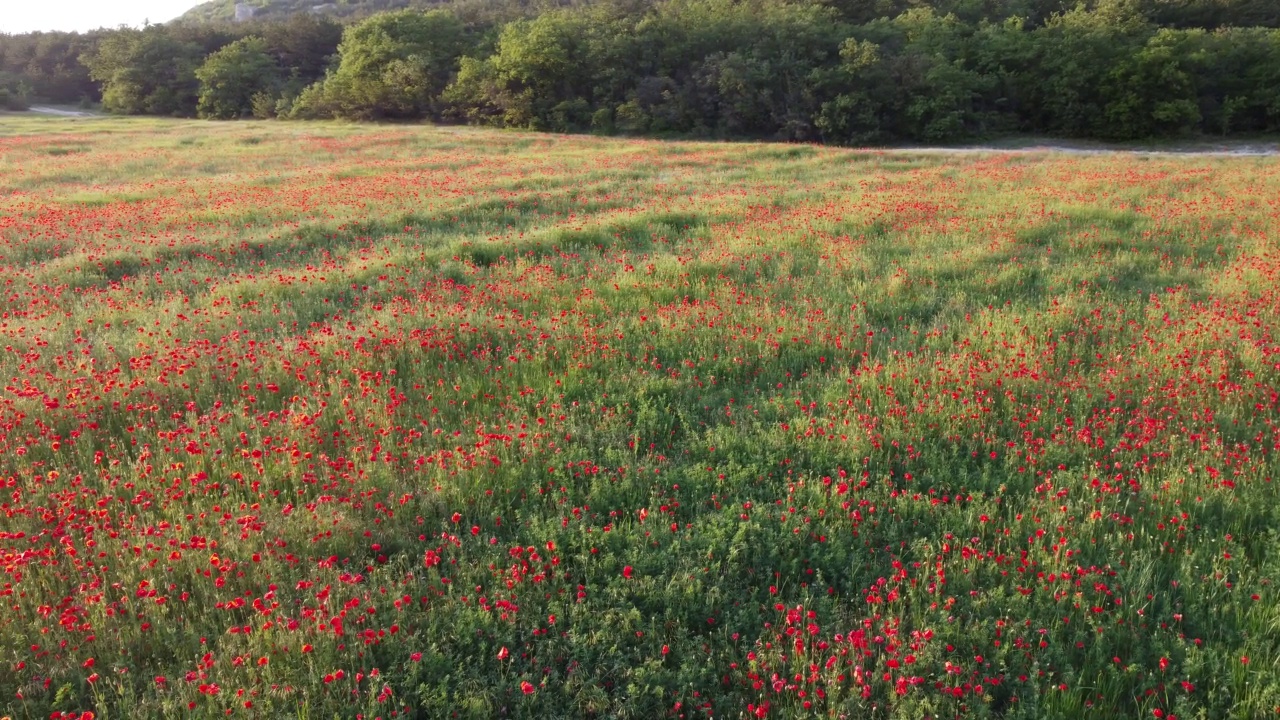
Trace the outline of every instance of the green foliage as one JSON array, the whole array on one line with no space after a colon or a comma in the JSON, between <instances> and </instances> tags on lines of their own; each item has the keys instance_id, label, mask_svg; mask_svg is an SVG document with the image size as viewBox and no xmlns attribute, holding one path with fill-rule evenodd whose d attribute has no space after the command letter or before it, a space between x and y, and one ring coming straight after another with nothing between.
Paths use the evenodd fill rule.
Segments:
<instances>
[{"instance_id":1,"label":"green foliage","mask_svg":"<svg viewBox=\"0 0 1280 720\"><path fill-rule=\"evenodd\" d=\"M838 143L955 142L1014 132L1112 140L1269 132L1280 128L1280 13L1263 0L551 0L454 0L445 9L416 0L346 0L314 12L300 0L256 0L259 17L232 24L232 2L202 4L180 22L138 30L0 36L0 70L19 77L27 99L90 104L101 95L107 111L142 114L394 120L431 119L554 131L774 139ZM211 60L219 72L234 75L202 86L193 72L210 56L234 44L231 54ZM252 53L243 52L248 37L260 38ZM345 30L329 15L353 22Z\"/></svg>"},{"instance_id":2,"label":"green foliage","mask_svg":"<svg viewBox=\"0 0 1280 720\"><path fill-rule=\"evenodd\" d=\"M995 77L976 66L969 56L973 43L973 29L960 23L954 15L940 16L927 9L910 11L892 20L877 21L864 26L841 49L841 66L829 77L828 86L837 94L824 105L818 120L826 138L848 142L867 142L895 136L938 142L982 135L998 127L994 94L999 87Z\"/></svg>"},{"instance_id":3,"label":"green foliage","mask_svg":"<svg viewBox=\"0 0 1280 720\"><path fill-rule=\"evenodd\" d=\"M268 50L267 44L262 38L249 37L234 42L211 54L195 73L201 84L198 102L198 112L201 118L220 119L234 119L252 113L256 115L262 113L266 101L262 97L270 98L272 92L280 82L279 69Z\"/></svg>"},{"instance_id":4,"label":"green foliage","mask_svg":"<svg viewBox=\"0 0 1280 720\"><path fill-rule=\"evenodd\" d=\"M505 27L490 58L464 62L457 81L445 95L461 118L505 125L566 131L610 127L629 132L717 134L723 136L776 136L801 140L812 136L812 76L836 58L843 28L834 13L815 6L694 0L657 7L634 16L605 7L586 12L564 10L545 13L534 20L513 22Z\"/></svg>"},{"instance_id":5,"label":"green foliage","mask_svg":"<svg viewBox=\"0 0 1280 720\"><path fill-rule=\"evenodd\" d=\"M353 119L414 118L427 114L451 78L459 57L467 46L467 31L455 15L445 10L426 12L405 11L378 15L348 28L338 48L339 65L326 78L306 90L294 104L293 115L301 117L340 117Z\"/></svg>"},{"instance_id":6,"label":"green foliage","mask_svg":"<svg viewBox=\"0 0 1280 720\"><path fill-rule=\"evenodd\" d=\"M140 114L190 116L195 114L198 85L195 70L203 56L202 48L194 42L180 40L159 26L150 26L141 30L122 30L104 37L95 50L82 57L94 80L101 82L103 87L102 100L105 110L125 114Z\"/></svg>"},{"instance_id":7,"label":"green foliage","mask_svg":"<svg viewBox=\"0 0 1280 720\"><path fill-rule=\"evenodd\" d=\"M21 111L27 108L30 93L30 89L24 79L19 76L0 71L0 110Z\"/></svg>"},{"instance_id":8,"label":"green foliage","mask_svg":"<svg viewBox=\"0 0 1280 720\"><path fill-rule=\"evenodd\" d=\"M0 87L0 110L19 111L27 109L27 102L17 92L6 87Z\"/></svg>"},{"instance_id":9,"label":"green foliage","mask_svg":"<svg viewBox=\"0 0 1280 720\"><path fill-rule=\"evenodd\" d=\"M1140 20L1112 18L1078 9L1052 19L1048 24L1034 31L1032 39L1032 55L1028 69L1021 80L1027 95L1027 124L1032 127L1044 127L1048 133L1069 137L1098 137L1107 134L1106 108L1110 99L1105 94L1108 74L1140 49L1150 31Z\"/></svg>"},{"instance_id":10,"label":"green foliage","mask_svg":"<svg viewBox=\"0 0 1280 720\"><path fill-rule=\"evenodd\" d=\"M45 102L69 104L78 102L83 98L97 99L99 95L98 87L85 66L79 62L79 56L93 49L103 32L87 33L40 32L18 35L0 35L0 73L15 77L26 86L27 95Z\"/></svg>"},{"instance_id":11,"label":"green foliage","mask_svg":"<svg viewBox=\"0 0 1280 720\"><path fill-rule=\"evenodd\" d=\"M255 22L249 25L253 33L263 38L271 54L280 68L285 69L301 82L310 83L322 77L330 66L342 37L343 27L331 19L307 13L294 15L282 21Z\"/></svg>"},{"instance_id":12,"label":"green foliage","mask_svg":"<svg viewBox=\"0 0 1280 720\"><path fill-rule=\"evenodd\" d=\"M852 143L899 141L947 142L1018 130L1074 137L1125 139L1177 136L1197 130L1267 129L1275 125L1276 30L1218 31L1160 29L1148 22L1137 3L1114 0L1053 15L1037 27L1017 18L967 23L957 14L918 8L855 26L841 24L838 14L812 5L676 0L635 12L558 10L505 25L490 56L464 59L457 80L444 94L450 117L472 122L550 130L760 137Z\"/></svg>"},{"instance_id":13,"label":"green foliage","mask_svg":"<svg viewBox=\"0 0 1280 720\"><path fill-rule=\"evenodd\" d=\"M245 2L254 8L254 18L275 20L303 16L360 19L378 13L412 8L425 9L437 4L428 0L338 0L334 2L323 2L319 0L212 0L196 5L181 16L177 21L188 24L228 22L234 19L236 4Z\"/></svg>"},{"instance_id":14,"label":"green foliage","mask_svg":"<svg viewBox=\"0 0 1280 720\"><path fill-rule=\"evenodd\" d=\"M1204 131L1225 135L1232 132L1273 132L1280 128L1280 33L1260 28L1232 28L1204 35L1201 39L1203 45L1193 66L1198 72L1195 83Z\"/></svg>"},{"instance_id":15,"label":"green foliage","mask_svg":"<svg viewBox=\"0 0 1280 720\"><path fill-rule=\"evenodd\" d=\"M1105 92L1110 99L1106 109L1106 131L1117 138L1137 138L1186 134L1200 123L1201 115L1197 103L1194 64L1200 59L1199 46L1203 45L1204 32L1162 29L1153 36L1137 51L1107 72Z\"/></svg>"},{"instance_id":16,"label":"green foliage","mask_svg":"<svg viewBox=\"0 0 1280 720\"><path fill-rule=\"evenodd\" d=\"M533 20L512 22L502 30L495 53L483 61L468 59L462 63L455 83L446 96L457 112L472 120L484 120L504 125L562 131L586 129L592 116L588 100L592 94L594 76L598 71L599 36L592 37L592 30L598 28L599 14L562 10L543 14Z\"/></svg>"},{"instance_id":17,"label":"green foliage","mask_svg":"<svg viewBox=\"0 0 1280 720\"><path fill-rule=\"evenodd\" d=\"M1097 0L942 0L931 0L926 3L919 0L823 0L822 4L835 9L850 22L860 24L883 18L892 18L908 10L928 5L943 15L954 14L967 23L975 24L984 19L1000 21L1010 17L1026 18L1039 23L1058 13L1069 11L1081 4L1088 9L1098 5ZM1134 8L1156 24L1181 28L1200 27L1209 29L1232 26L1280 27L1280 6L1269 0L1138 0ZM429 9L438 5L437 0L340 0L324 3L314 0L242 0L255 7L255 17L272 18L317 14L341 18L363 18L375 13L409 8ZM224 22L233 19L236 0L210 0L194 7L179 19L183 22ZM469 3L465 0L455 0L455 5L472 5L471 10L487 5L492 8L503 3ZM546 5L530 3L535 9Z\"/></svg>"}]
</instances>

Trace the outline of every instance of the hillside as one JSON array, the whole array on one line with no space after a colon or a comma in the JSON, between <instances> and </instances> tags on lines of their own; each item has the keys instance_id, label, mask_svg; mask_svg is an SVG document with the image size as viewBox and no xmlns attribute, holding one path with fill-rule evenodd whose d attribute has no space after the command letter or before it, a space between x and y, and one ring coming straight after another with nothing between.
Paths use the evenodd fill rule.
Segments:
<instances>
[{"instance_id":1,"label":"hillside","mask_svg":"<svg viewBox=\"0 0 1280 720\"><path fill-rule=\"evenodd\" d=\"M351 18L367 16L377 12L412 7L426 7L437 4L428 0L328 0L244 0L244 4L254 7L254 18L280 18L302 12L312 12L340 18ZM179 17L178 21L210 22L215 21L229 21L235 18L236 0L209 0L194 7Z\"/></svg>"}]
</instances>

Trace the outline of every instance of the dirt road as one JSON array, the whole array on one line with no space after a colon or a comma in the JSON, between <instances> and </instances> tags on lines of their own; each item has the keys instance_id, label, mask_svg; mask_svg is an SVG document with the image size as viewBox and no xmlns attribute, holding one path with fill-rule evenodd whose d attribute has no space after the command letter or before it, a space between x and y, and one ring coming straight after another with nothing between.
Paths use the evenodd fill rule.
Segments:
<instances>
[{"instance_id":1,"label":"dirt road","mask_svg":"<svg viewBox=\"0 0 1280 720\"><path fill-rule=\"evenodd\" d=\"M99 113L75 110L68 110L45 106L32 106L27 109L35 113L52 115L64 117L99 117Z\"/></svg>"}]
</instances>

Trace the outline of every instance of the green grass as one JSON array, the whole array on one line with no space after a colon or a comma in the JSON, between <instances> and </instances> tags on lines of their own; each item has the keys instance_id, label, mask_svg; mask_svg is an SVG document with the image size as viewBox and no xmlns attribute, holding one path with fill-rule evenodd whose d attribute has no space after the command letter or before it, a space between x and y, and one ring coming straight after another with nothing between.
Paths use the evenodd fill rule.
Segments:
<instances>
[{"instance_id":1,"label":"green grass","mask_svg":"<svg viewBox=\"0 0 1280 720\"><path fill-rule=\"evenodd\" d=\"M1265 158L846 151L812 146L656 142L398 126L17 118L0 126L0 370L1 598L0 715L393 717L1150 717L1261 718L1280 706L1275 575L1277 405L1276 166Z\"/></svg>"}]
</instances>

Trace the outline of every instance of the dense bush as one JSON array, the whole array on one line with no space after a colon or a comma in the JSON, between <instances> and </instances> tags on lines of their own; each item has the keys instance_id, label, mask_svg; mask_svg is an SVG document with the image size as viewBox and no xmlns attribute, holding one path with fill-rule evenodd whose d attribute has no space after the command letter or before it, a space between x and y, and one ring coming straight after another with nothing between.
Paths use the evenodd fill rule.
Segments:
<instances>
[{"instance_id":1,"label":"dense bush","mask_svg":"<svg viewBox=\"0 0 1280 720\"><path fill-rule=\"evenodd\" d=\"M28 86L20 77L0 71L0 110L18 111L27 109Z\"/></svg>"},{"instance_id":2,"label":"dense bush","mask_svg":"<svg viewBox=\"0 0 1280 720\"><path fill-rule=\"evenodd\" d=\"M201 48L194 43L182 41L159 26L152 26L142 30L122 30L105 37L94 51L82 57L91 77L103 85L102 102L106 110L125 114L190 115L195 108L198 84L194 71L201 61Z\"/></svg>"},{"instance_id":3,"label":"dense bush","mask_svg":"<svg viewBox=\"0 0 1280 720\"><path fill-rule=\"evenodd\" d=\"M7 88L0 87L0 110L14 110L18 111L27 109L25 101L16 93Z\"/></svg>"},{"instance_id":4,"label":"dense bush","mask_svg":"<svg viewBox=\"0 0 1280 720\"><path fill-rule=\"evenodd\" d=\"M454 15L445 11L420 12L404 11L379 15L347 28L338 47L339 63L322 81L306 89L293 106L292 115L299 117L343 117L352 119L417 118L428 114L448 82L460 55L466 47L466 29Z\"/></svg>"},{"instance_id":5,"label":"dense bush","mask_svg":"<svg viewBox=\"0 0 1280 720\"><path fill-rule=\"evenodd\" d=\"M255 98L268 97L279 83L279 70L261 38L249 37L234 42L211 54L195 73L202 86L198 101L198 111L201 117L219 119L233 119L254 112Z\"/></svg>"}]
</instances>

